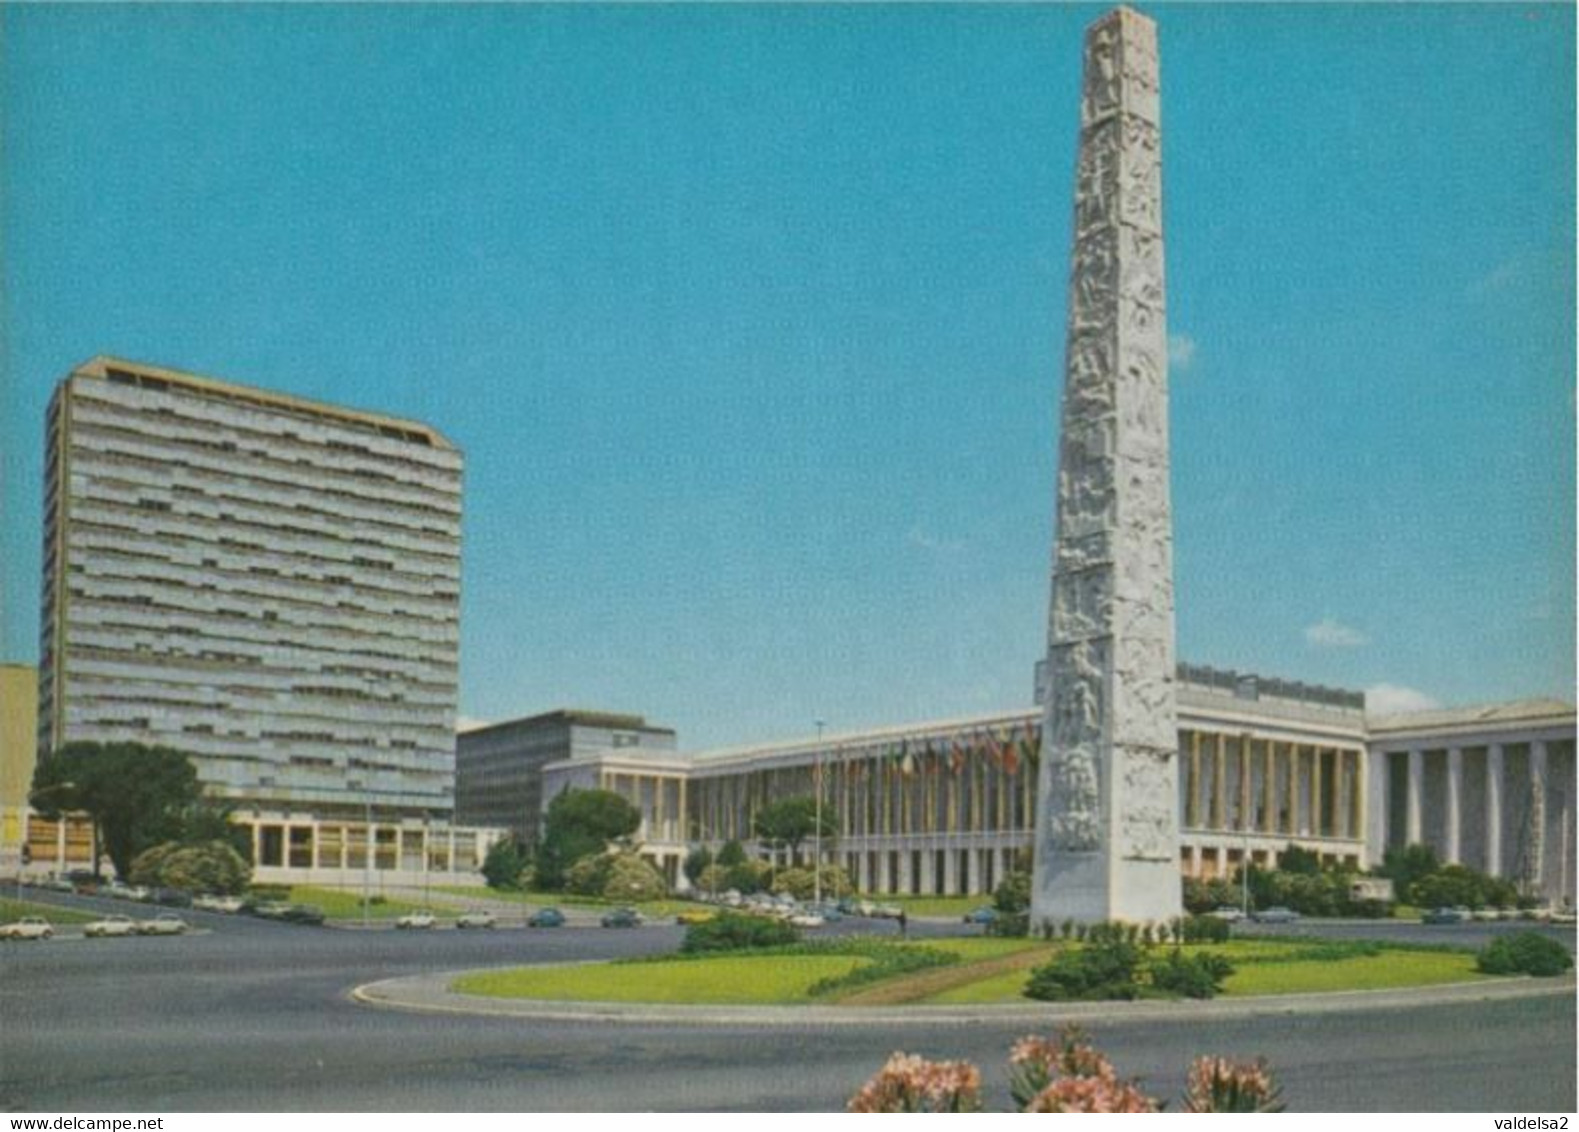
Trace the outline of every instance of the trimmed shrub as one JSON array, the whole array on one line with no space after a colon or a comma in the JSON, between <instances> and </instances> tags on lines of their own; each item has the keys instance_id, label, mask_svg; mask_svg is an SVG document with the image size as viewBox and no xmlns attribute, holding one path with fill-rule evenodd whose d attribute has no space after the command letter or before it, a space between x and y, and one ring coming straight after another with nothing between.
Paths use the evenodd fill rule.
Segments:
<instances>
[{"instance_id":1,"label":"trimmed shrub","mask_svg":"<svg viewBox=\"0 0 1579 1132\"><path fill-rule=\"evenodd\" d=\"M1208 915L1206 916L1189 916L1184 919L1180 931L1184 943L1224 943L1230 938L1230 926L1227 921Z\"/></svg>"},{"instance_id":2,"label":"trimmed shrub","mask_svg":"<svg viewBox=\"0 0 1579 1132\"><path fill-rule=\"evenodd\" d=\"M994 891L993 906L1000 914L1026 913L1029 909L1031 902L1031 889L1032 877L1030 873L1014 871L1007 874Z\"/></svg>"},{"instance_id":3,"label":"trimmed shrub","mask_svg":"<svg viewBox=\"0 0 1579 1132\"><path fill-rule=\"evenodd\" d=\"M607 853L599 852L583 857L571 864L564 874L563 887L569 893L596 897L602 895L612 866L612 859Z\"/></svg>"},{"instance_id":4,"label":"trimmed shrub","mask_svg":"<svg viewBox=\"0 0 1579 1132\"><path fill-rule=\"evenodd\" d=\"M1561 942L1534 931L1523 931L1495 939L1477 954L1476 968L1485 974L1504 975L1523 974L1541 977L1559 976L1573 965L1573 958Z\"/></svg>"},{"instance_id":5,"label":"trimmed shrub","mask_svg":"<svg viewBox=\"0 0 1579 1132\"><path fill-rule=\"evenodd\" d=\"M1169 952L1160 959L1153 961L1150 968L1151 981L1154 988L1165 993L1199 999L1210 999L1221 991L1223 982L1235 971L1230 962L1220 955L1208 951L1187 956L1179 952Z\"/></svg>"},{"instance_id":6,"label":"trimmed shrub","mask_svg":"<svg viewBox=\"0 0 1579 1132\"><path fill-rule=\"evenodd\" d=\"M611 857L600 895L610 900L635 902L662 898L668 894L667 884L662 874L647 860L634 853L622 853Z\"/></svg>"},{"instance_id":7,"label":"trimmed shrub","mask_svg":"<svg viewBox=\"0 0 1579 1132\"><path fill-rule=\"evenodd\" d=\"M1140 948L1112 934L1103 933L1100 938L1078 949L1060 952L1049 963L1033 969L1024 993L1028 997L1044 1001L1093 1000L1128 1000L1138 997L1140 989L1137 978L1141 957ZM1102 925L1096 925L1088 935L1094 935Z\"/></svg>"},{"instance_id":8,"label":"trimmed shrub","mask_svg":"<svg viewBox=\"0 0 1579 1132\"><path fill-rule=\"evenodd\" d=\"M743 950L783 946L798 943L801 937L799 929L786 922L763 917L723 911L713 919L689 926L681 946L682 953Z\"/></svg>"}]
</instances>

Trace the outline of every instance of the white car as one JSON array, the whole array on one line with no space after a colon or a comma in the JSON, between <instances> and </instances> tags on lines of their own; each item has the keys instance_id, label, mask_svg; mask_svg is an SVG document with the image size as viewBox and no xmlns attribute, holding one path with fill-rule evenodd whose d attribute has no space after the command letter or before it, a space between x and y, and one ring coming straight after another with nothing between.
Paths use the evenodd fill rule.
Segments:
<instances>
[{"instance_id":1,"label":"white car","mask_svg":"<svg viewBox=\"0 0 1579 1132\"><path fill-rule=\"evenodd\" d=\"M1229 923L1239 922L1245 918L1243 910L1235 906L1223 905L1206 914Z\"/></svg>"},{"instance_id":2,"label":"white car","mask_svg":"<svg viewBox=\"0 0 1579 1132\"><path fill-rule=\"evenodd\" d=\"M457 929L467 929L471 928L490 929L496 927L496 918L491 912L483 911L471 911L457 917L456 924Z\"/></svg>"},{"instance_id":3,"label":"white car","mask_svg":"<svg viewBox=\"0 0 1579 1132\"><path fill-rule=\"evenodd\" d=\"M788 921L791 925L802 928L818 928L824 926L826 922L823 916L810 912L801 912L789 916Z\"/></svg>"},{"instance_id":4,"label":"white car","mask_svg":"<svg viewBox=\"0 0 1579 1132\"><path fill-rule=\"evenodd\" d=\"M185 933L188 929L187 923L174 913L161 913L152 919L143 921L137 925L137 933L141 935L176 935Z\"/></svg>"},{"instance_id":5,"label":"white car","mask_svg":"<svg viewBox=\"0 0 1579 1132\"><path fill-rule=\"evenodd\" d=\"M197 909L225 913L235 913L240 911L244 903L241 897L208 894L194 897L192 906Z\"/></svg>"},{"instance_id":6,"label":"white car","mask_svg":"<svg viewBox=\"0 0 1579 1132\"><path fill-rule=\"evenodd\" d=\"M15 939L49 939L54 935L52 926L47 920L36 916L30 916L11 923L0 925L0 939L6 940Z\"/></svg>"},{"instance_id":7,"label":"white car","mask_svg":"<svg viewBox=\"0 0 1579 1132\"><path fill-rule=\"evenodd\" d=\"M395 925L397 929L433 929L438 921L431 911L423 910L408 913L399 917Z\"/></svg>"},{"instance_id":8,"label":"white car","mask_svg":"<svg viewBox=\"0 0 1579 1132\"><path fill-rule=\"evenodd\" d=\"M83 935L90 938L95 937L130 936L137 933L137 925L130 917L123 915L109 915L83 926Z\"/></svg>"}]
</instances>

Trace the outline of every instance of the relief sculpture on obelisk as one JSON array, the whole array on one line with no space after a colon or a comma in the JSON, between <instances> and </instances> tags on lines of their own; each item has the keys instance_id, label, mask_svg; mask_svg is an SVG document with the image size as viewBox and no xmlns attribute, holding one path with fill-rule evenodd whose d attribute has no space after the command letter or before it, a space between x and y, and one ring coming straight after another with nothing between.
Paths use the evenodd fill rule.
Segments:
<instances>
[{"instance_id":1,"label":"relief sculpture on obelisk","mask_svg":"<svg viewBox=\"0 0 1579 1132\"><path fill-rule=\"evenodd\" d=\"M1038 798L1032 921L1164 920L1180 913L1171 523L1169 489L1165 300L1156 29L1151 20L1122 7L1093 24L1086 36L1057 495L1057 525L1048 644L1048 686Z\"/></svg>"}]
</instances>

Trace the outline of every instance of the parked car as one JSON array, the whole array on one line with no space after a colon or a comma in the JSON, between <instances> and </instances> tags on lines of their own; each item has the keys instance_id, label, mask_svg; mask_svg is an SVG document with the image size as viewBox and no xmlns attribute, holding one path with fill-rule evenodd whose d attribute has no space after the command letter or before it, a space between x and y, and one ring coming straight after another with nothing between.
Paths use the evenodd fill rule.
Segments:
<instances>
[{"instance_id":1,"label":"parked car","mask_svg":"<svg viewBox=\"0 0 1579 1132\"><path fill-rule=\"evenodd\" d=\"M286 906L278 917L286 922L314 926L322 925L326 919L323 911L315 905L301 904L292 904Z\"/></svg>"},{"instance_id":2,"label":"parked car","mask_svg":"<svg viewBox=\"0 0 1579 1132\"><path fill-rule=\"evenodd\" d=\"M551 928L564 926L566 919L565 915L556 907L545 907L529 916L526 923L529 928Z\"/></svg>"},{"instance_id":3,"label":"parked car","mask_svg":"<svg viewBox=\"0 0 1579 1132\"><path fill-rule=\"evenodd\" d=\"M1299 914L1284 906L1275 906L1251 912L1251 919L1258 923L1292 923L1299 920Z\"/></svg>"},{"instance_id":4,"label":"parked car","mask_svg":"<svg viewBox=\"0 0 1579 1132\"><path fill-rule=\"evenodd\" d=\"M796 927L805 928L818 928L824 926L826 922L822 916L810 911L803 911L788 915L787 922Z\"/></svg>"},{"instance_id":5,"label":"parked car","mask_svg":"<svg viewBox=\"0 0 1579 1132\"><path fill-rule=\"evenodd\" d=\"M287 901L263 901L251 904L248 910L253 915L259 918L281 920L286 919L286 914L293 906Z\"/></svg>"},{"instance_id":6,"label":"parked car","mask_svg":"<svg viewBox=\"0 0 1579 1132\"><path fill-rule=\"evenodd\" d=\"M433 929L436 925L437 919L433 913L426 909L420 909L405 914L397 918L395 925L397 929Z\"/></svg>"},{"instance_id":7,"label":"parked car","mask_svg":"<svg viewBox=\"0 0 1579 1132\"><path fill-rule=\"evenodd\" d=\"M141 921L136 928L138 935L176 935L185 933L190 926L175 913L159 913L154 919Z\"/></svg>"},{"instance_id":8,"label":"parked car","mask_svg":"<svg viewBox=\"0 0 1579 1132\"><path fill-rule=\"evenodd\" d=\"M677 914L676 923L680 925L688 925L704 923L716 918L717 913L710 909L700 908L696 909L687 909Z\"/></svg>"},{"instance_id":9,"label":"parked car","mask_svg":"<svg viewBox=\"0 0 1579 1132\"><path fill-rule=\"evenodd\" d=\"M1495 921L1499 919L1499 911L1495 908L1479 908L1473 910L1471 914L1473 920L1480 922Z\"/></svg>"},{"instance_id":10,"label":"parked car","mask_svg":"<svg viewBox=\"0 0 1579 1132\"><path fill-rule=\"evenodd\" d=\"M990 924L996 920L998 916L996 909L988 904L974 909L963 916L963 922L967 924Z\"/></svg>"},{"instance_id":11,"label":"parked car","mask_svg":"<svg viewBox=\"0 0 1579 1132\"><path fill-rule=\"evenodd\" d=\"M1421 923L1437 925L1455 924L1469 922L1473 917L1469 909L1464 907L1447 907L1443 906L1429 910L1421 916Z\"/></svg>"},{"instance_id":12,"label":"parked car","mask_svg":"<svg viewBox=\"0 0 1579 1132\"><path fill-rule=\"evenodd\" d=\"M239 896L216 896L213 901L213 911L232 914L242 911L245 905L245 899Z\"/></svg>"},{"instance_id":13,"label":"parked car","mask_svg":"<svg viewBox=\"0 0 1579 1132\"><path fill-rule=\"evenodd\" d=\"M836 904L826 902L820 905L810 905L807 910L820 916L828 923L841 922L846 916Z\"/></svg>"},{"instance_id":14,"label":"parked car","mask_svg":"<svg viewBox=\"0 0 1579 1132\"><path fill-rule=\"evenodd\" d=\"M635 908L621 907L603 916L600 922L603 928L635 928L641 926L646 920Z\"/></svg>"},{"instance_id":15,"label":"parked car","mask_svg":"<svg viewBox=\"0 0 1579 1132\"><path fill-rule=\"evenodd\" d=\"M1576 914L1573 909L1565 908L1553 912L1550 921L1552 924L1563 925L1574 925L1576 922Z\"/></svg>"},{"instance_id":16,"label":"parked car","mask_svg":"<svg viewBox=\"0 0 1579 1132\"><path fill-rule=\"evenodd\" d=\"M186 890L168 887L157 888L153 895L153 902L164 906L189 908L193 906L193 898L191 893Z\"/></svg>"},{"instance_id":17,"label":"parked car","mask_svg":"<svg viewBox=\"0 0 1579 1132\"><path fill-rule=\"evenodd\" d=\"M27 939L44 940L51 939L54 933L51 924L41 916L27 916L17 921L0 925L0 940L23 940Z\"/></svg>"},{"instance_id":18,"label":"parked car","mask_svg":"<svg viewBox=\"0 0 1579 1132\"><path fill-rule=\"evenodd\" d=\"M872 906L872 911L866 914L874 917L881 918L898 919L903 913L903 908L896 904L876 904Z\"/></svg>"},{"instance_id":19,"label":"parked car","mask_svg":"<svg viewBox=\"0 0 1579 1132\"><path fill-rule=\"evenodd\" d=\"M129 936L136 934L138 925L129 917L124 915L109 915L84 925L83 932L84 937L106 937Z\"/></svg>"},{"instance_id":20,"label":"parked car","mask_svg":"<svg viewBox=\"0 0 1579 1132\"><path fill-rule=\"evenodd\" d=\"M34 882L34 886L44 890L63 893L75 893L75 886L71 881L62 877L47 877Z\"/></svg>"},{"instance_id":21,"label":"parked car","mask_svg":"<svg viewBox=\"0 0 1579 1132\"><path fill-rule=\"evenodd\" d=\"M491 929L496 927L496 918L493 913L486 911L470 911L462 914L456 918L456 928L461 929Z\"/></svg>"},{"instance_id":22,"label":"parked car","mask_svg":"<svg viewBox=\"0 0 1579 1132\"><path fill-rule=\"evenodd\" d=\"M1212 917L1231 923L1239 922L1245 918L1243 910L1236 906L1222 905L1206 914Z\"/></svg>"}]
</instances>

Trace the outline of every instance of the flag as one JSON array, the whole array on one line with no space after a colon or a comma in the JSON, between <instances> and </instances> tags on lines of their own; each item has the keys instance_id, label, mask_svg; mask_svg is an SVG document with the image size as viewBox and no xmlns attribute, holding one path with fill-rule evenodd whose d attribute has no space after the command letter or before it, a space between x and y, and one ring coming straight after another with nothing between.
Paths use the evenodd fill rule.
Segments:
<instances>
[{"instance_id":1,"label":"flag","mask_svg":"<svg viewBox=\"0 0 1579 1132\"><path fill-rule=\"evenodd\" d=\"M1018 774L1019 762L1019 747L1017 742L1015 729L1011 727L1007 733L1003 745L1001 766L1008 775L1012 776Z\"/></svg>"},{"instance_id":2,"label":"flag","mask_svg":"<svg viewBox=\"0 0 1579 1132\"><path fill-rule=\"evenodd\" d=\"M956 737L952 742L951 761L952 772L957 775L963 770L966 763L967 754L960 738Z\"/></svg>"},{"instance_id":3,"label":"flag","mask_svg":"<svg viewBox=\"0 0 1579 1132\"><path fill-rule=\"evenodd\" d=\"M1027 728L1024 743L1024 752L1027 763L1033 770L1038 768L1041 748L1041 730L1039 726L1032 726Z\"/></svg>"}]
</instances>

